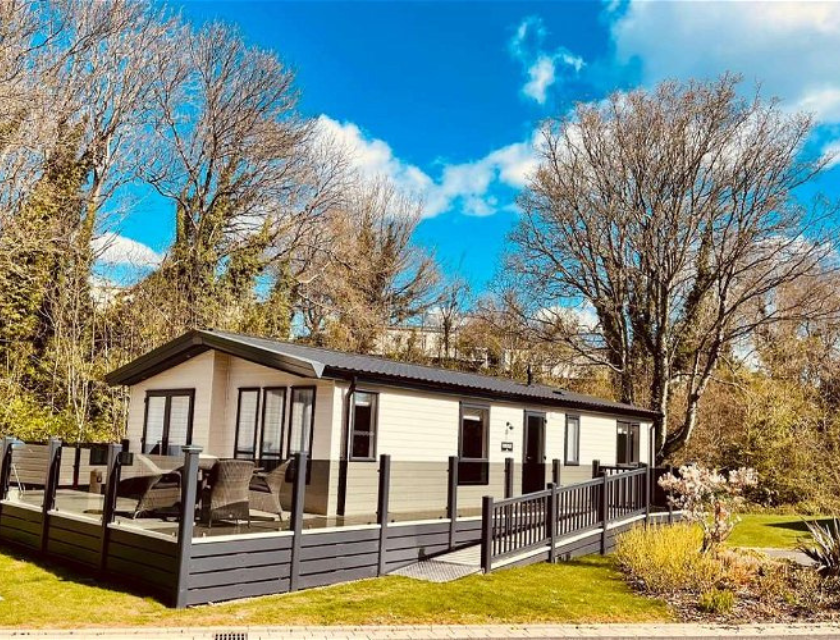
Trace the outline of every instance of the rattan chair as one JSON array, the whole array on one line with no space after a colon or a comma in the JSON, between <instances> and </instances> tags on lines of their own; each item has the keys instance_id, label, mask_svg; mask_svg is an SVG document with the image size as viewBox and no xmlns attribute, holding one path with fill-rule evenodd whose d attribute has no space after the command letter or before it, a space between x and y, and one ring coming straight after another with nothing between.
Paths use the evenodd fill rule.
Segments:
<instances>
[{"instance_id":1,"label":"rattan chair","mask_svg":"<svg viewBox=\"0 0 840 640\"><path fill-rule=\"evenodd\" d=\"M251 504L256 510L276 514L282 519L283 511L280 498L282 489L286 481L287 470L291 462L290 458L268 473L255 473L250 483L249 491Z\"/></svg>"},{"instance_id":2,"label":"rattan chair","mask_svg":"<svg viewBox=\"0 0 840 640\"><path fill-rule=\"evenodd\" d=\"M220 460L214 466L210 474L209 493L207 508L205 512L208 527L212 527L213 521L230 520L246 520L250 528L249 484L253 475L254 463L246 460Z\"/></svg>"},{"instance_id":3,"label":"rattan chair","mask_svg":"<svg viewBox=\"0 0 840 640\"><path fill-rule=\"evenodd\" d=\"M123 473L132 475L121 480L118 486L118 497L136 498L137 502L130 516L135 519L142 514L161 514L174 511L178 507L181 497L181 474L177 471L165 471L143 454L136 454L134 458L134 468L126 468Z\"/></svg>"}]
</instances>

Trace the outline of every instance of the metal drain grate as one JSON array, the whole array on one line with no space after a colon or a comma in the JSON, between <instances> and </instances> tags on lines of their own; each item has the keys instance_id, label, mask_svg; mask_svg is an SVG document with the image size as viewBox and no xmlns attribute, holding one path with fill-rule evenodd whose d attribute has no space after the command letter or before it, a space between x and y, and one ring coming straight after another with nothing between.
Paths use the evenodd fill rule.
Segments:
<instances>
[{"instance_id":1,"label":"metal drain grate","mask_svg":"<svg viewBox=\"0 0 840 640\"><path fill-rule=\"evenodd\" d=\"M222 632L220 633L215 633L212 640L248 640L248 632Z\"/></svg>"}]
</instances>

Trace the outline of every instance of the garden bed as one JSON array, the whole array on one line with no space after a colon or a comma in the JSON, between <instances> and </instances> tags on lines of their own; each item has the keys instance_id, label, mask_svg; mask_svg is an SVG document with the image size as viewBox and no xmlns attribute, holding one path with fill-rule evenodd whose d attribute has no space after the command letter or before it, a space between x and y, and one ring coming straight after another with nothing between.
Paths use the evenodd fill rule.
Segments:
<instances>
[{"instance_id":1,"label":"garden bed","mask_svg":"<svg viewBox=\"0 0 840 640\"><path fill-rule=\"evenodd\" d=\"M831 577L823 578L814 567L802 565L787 559L772 558L758 551L723 547L704 553L700 552L702 533L698 527L687 524L680 524L667 527L636 528L621 538L615 557L628 582L638 593L667 602L678 619L687 622L722 623L733 624L767 622L811 622L840 620L840 580Z\"/></svg>"}]
</instances>

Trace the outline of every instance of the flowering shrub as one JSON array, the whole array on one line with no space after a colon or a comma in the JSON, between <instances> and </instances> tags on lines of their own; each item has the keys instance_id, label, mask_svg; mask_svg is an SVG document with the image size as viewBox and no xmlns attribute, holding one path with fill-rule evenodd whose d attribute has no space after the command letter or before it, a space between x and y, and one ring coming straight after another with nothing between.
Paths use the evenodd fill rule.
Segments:
<instances>
[{"instance_id":1,"label":"flowering shrub","mask_svg":"<svg viewBox=\"0 0 840 640\"><path fill-rule=\"evenodd\" d=\"M736 511L743 501L743 490L757 484L757 475L755 470L746 468L730 471L728 475L723 475L717 471L696 465L684 465L678 470L678 474L669 473L660 478L659 484L669 495L668 501L674 508L682 510L684 520L701 525L703 533L702 551L706 552L723 542L730 534L738 520Z\"/></svg>"}]
</instances>

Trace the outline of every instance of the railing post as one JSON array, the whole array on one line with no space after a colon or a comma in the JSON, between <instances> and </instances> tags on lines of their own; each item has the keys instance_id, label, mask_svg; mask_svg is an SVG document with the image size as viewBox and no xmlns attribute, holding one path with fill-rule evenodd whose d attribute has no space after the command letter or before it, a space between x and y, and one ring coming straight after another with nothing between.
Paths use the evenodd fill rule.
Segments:
<instances>
[{"instance_id":1,"label":"railing post","mask_svg":"<svg viewBox=\"0 0 840 640\"><path fill-rule=\"evenodd\" d=\"M300 570L300 562L306 479L307 473L308 457L306 452L301 451L294 454L295 474L294 478L292 502L292 510L290 526L293 533L291 554L289 587L290 591L296 591L298 587Z\"/></svg>"},{"instance_id":2,"label":"railing post","mask_svg":"<svg viewBox=\"0 0 840 640\"><path fill-rule=\"evenodd\" d=\"M549 490L547 516L547 536L549 540L549 555L548 553L549 562L553 564L556 562L557 513L557 486L553 481L548 488Z\"/></svg>"},{"instance_id":3,"label":"railing post","mask_svg":"<svg viewBox=\"0 0 840 640\"><path fill-rule=\"evenodd\" d=\"M651 467L649 463L646 467L646 470L644 478L644 489L645 511L645 526L647 527L650 520L652 488L651 484L652 478Z\"/></svg>"},{"instance_id":4,"label":"railing post","mask_svg":"<svg viewBox=\"0 0 840 640\"><path fill-rule=\"evenodd\" d=\"M79 480L82 448L80 443L77 441L74 451L73 473L72 480L72 486L74 490L77 490L79 485Z\"/></svg>"},{"instance_id":5,"label":"railing post","mask_svg":"<svg viewBox=\"0 0 840 640\"><path fill-rule=\"evenodd\" d=\"M601 466L599 460L592 460L592 479L599 477L601 474Z\"/></svg>"},{"instance_id":6,"label":"railing post","mask_svg":"<svg viewBox=\"0 0 840 640\"><path fill-rule=\"evenodd\" d=\"M458 468L459 456L450 456L448 468L448 487L447 516L450 520L449 533L449 549L451 550L455 545L457 529L457 509L458 487Z\"/></svg>"},{"instance_id":7,"label":"railing post","mask_svg":"<svg viewBox=\"0 0 840 640\"><path fill-rule=\"evenodd\" d=\"M601 555L605 555L607 543L607 528L609 520L609 503L608 499L609 479L606 473L602 473L601 495L600 518L602 525L600 551Z\"/></svg>"},{"instance_id":8,"label":"railing post","mask_svg":"<svg viewBox=\"0 0 840 640\"><path fill-rule=\"evenodd\" d=\"M12 456L13 451L12 444L14 441L11 437L5 436L0 441L0 521L2 518L2 501L7 498L10 481Z\"/></svg>"},{"instance_id":9,"label":"railing post","mask_svg":"<svg viewBox=\"0 0 840 640\"><path fill-rule=\"evenodd\" d=\"M11 475L11 469L13 450L13 446L14 439L7 436L0 441L0 501L7 499Z\"/></svg>"},{"instance_id":10,"label":"railing post","mask_svg":"<svg viewBox=\"0 0 840 640\"><path fill-rule=\"evenodd\" d=\"M61 449L62 443L60 438L50 438L48 443L47 462L47 466L42 507L42 522L41 551L46 554L47 550L49 533L49 513L55 506L55 500L61 461Z\"/></svg>"},{"instance_id":11,"label":"railing post","mask_svg":"<svg viewBox=\"0 0 840 640\"><path fill-rule=\"evenodd\" d=\"M103 500L101 540L100 547L100 570L107 571L107 556L110 534L110 525L114 520L118 490L120 471L119 457L123 447L119 444L110 443L107 447L107 462L105 482L105 491Z\"/></svg>"},{"instance_id":12,"label":"railing post","mask_svg":"<svg viewBox=\"0 0 840 640\"><path fill-rule=\"evenodd\" d=\"M504 471L505 475L504 480L504 495L505 499L513 497L513 488L514 484L513 480L514 470L514 461L512 457L506 457Z\"/></svg>"},{"instance_id":13,"label":"railing post","mask_svg":"<svg viewBox=\"0 0 840 640\"><path fill-rule=\"evenodd\" d=\"M390 474L391 456L383 453L380 457L379 480L379 487L377 519L380 528L379 535L379 547L378 570L377 575L381 576L385 574L386 567L388 522L390 479Z\"/></svg>"},{"instance_id":14,"label":"railing post","mask_svg":"<svg viewBox=\"0 0 840 640\"><path fill-rule=\"evenodd\" d=\"M493 496L484 496L482 499L482 527L481 550L481 566L484 573L489 574L492 569L492 551L493 519Z\"/></svg>"},{"instance_id":15,"label":"railing post","mask_svg":"<svg viewBox=\"0 0 840 640\"><path fill-rule=\"evenodd\" d=\"M559 487L562 486L562 473L562 467L561 460L557 459L552 459L552 482Z\"/></svg>"},{"instance_id":16,"label":"railing post","mask_svg":"<svg viewBox=\"0 0 840 640\"><path fill-rule=\"evenodd\" d=\"M176 608L185 608L187 603L188 583L195 515L195 511L198 488L198 470L199 456L202 450L201 446L187 445L182 448L184 456L181 479L181 492L179 522L177 544L177 576L176 580L174 604Z\"/></svg>"}]
</instances>

